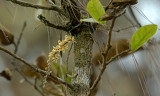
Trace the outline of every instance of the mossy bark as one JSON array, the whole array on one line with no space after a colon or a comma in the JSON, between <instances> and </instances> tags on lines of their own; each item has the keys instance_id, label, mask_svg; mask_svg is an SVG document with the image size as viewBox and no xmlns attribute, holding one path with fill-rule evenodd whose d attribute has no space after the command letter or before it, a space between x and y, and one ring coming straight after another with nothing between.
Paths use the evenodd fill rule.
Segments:
<instances>
[{"instance_id":1,"label":"mossy bark","mask_svg":"<svg viewBox=\"0 0 160 96\"><path fill-rule=\"evenodd\" d=\"M74 87L74 89L72 89L71 94L73 96L87 96L88 92L89 94L90 88L90 78L92 74L92 51L93 43L93 39L91 35L90 31L88 27L82 27L80 32L74 36L75 38L76 43L74 45L74 56L75 66L72 74L76 76L72 78L72 83Z\"/></svg>"}]
</instances>

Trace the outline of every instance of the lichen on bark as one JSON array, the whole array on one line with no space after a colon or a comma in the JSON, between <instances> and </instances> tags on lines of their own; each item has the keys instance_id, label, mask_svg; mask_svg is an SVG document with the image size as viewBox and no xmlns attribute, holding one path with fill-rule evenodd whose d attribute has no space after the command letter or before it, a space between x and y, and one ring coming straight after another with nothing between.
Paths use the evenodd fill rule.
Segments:
<instances>
[{"instance_id":1,"label":"lichen on bark","mask_svg":"<svg viewBox=\"0 0 160 96\"><path fill-rule=\"evenodd\" d=\"M74 87L74 89L72 89L71 94L73 96L87 96L88 92L89 94L90 88L90 78L92 74L92 51L93 43L93 39L90 32L89 27L81 27L80 32L74 36L75 38L76 43L74 45L74 59L75 65L74 69L72 73L73 74L76 76L72 78L72 83Z\"/></svg>"}]
</instances>

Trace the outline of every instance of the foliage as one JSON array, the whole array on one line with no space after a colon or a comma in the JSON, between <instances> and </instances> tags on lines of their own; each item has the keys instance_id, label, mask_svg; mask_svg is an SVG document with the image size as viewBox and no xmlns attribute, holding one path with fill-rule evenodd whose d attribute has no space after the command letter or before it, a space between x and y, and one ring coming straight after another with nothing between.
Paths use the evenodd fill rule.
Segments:
<instances>
[{"instance_id":1,"label":"foliage","mask_svg":"<svg viewBox=\"0 0 160 96\"><path fill-rule=\"evenodd\" d=\"M105 11L100 1L98 0L90 0L87 5L87 10L89 13L93 18L81 19L81 21L89 22L93 22L97 23L97 22L101 24L105 24L105 21L99 21L99 18L105 14Z\"/></svg>"},{"instance_id":2,"label":"foliage","mask_svg":"<svg viewBox=\"0 0 160 96\"><path fill-rule=\"evenodd\" d=\"M134 51L135 51L139 48L147 41L155 34L157 29L157 25L152 25L154 24L150 25L147 25L140 28L135 32L132 38L131 43L131 50Z\"/></svg>"},{"instance_id":3,"label":"foliage","mask_svg":"<svg viewBox=\"0 0 160 96\"><path fill-rule=\"evenodd\" d=\"M83 19L79 20L82 22L86 22L95 23L99 23L93 18L85 18L87 19Z\"/></svg>"},{"instance_id":4,"label":"foliage","mask_svg":"<svg viewBox=\"0 0 160 96\"><path fill-rule=\"evenodd\" d=\"M60 78L62 78L63 75L60 69L58 68L60 68L60 64L56 63L58 64L54 63L52 65L54 69L56 69L57 72ZM66 66L64 65L62 65L62 70L64 73L65 74L71 75L71 74L70 70L67 74ZM68 78L67 76L66 81L70 83L71 82L71 78L69 76Z\"/></svg>"}]
</instances>

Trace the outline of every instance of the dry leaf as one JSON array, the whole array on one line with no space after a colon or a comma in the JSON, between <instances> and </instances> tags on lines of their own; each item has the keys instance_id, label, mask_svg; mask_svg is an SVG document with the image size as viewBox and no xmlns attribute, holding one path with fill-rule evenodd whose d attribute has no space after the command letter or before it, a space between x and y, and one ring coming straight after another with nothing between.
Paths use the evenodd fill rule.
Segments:
<instances>
[{"instance_id":1,"label":"dry leaf","mask_svg":"<svg viewBox=\"0 0 160 96\"><path fill-rule=\"evenodd\" d=\"M0 24L0 41L2 45L9 45L13 43L14 41L14 35L7 30L4 26Z\"/></svg>"},{"instance_id":2,"label":"dry leaf","mask_svg":"<svg viewBox=\"0 0 160 96\"><path fill-rule=\"evenodd\" d=\"M0 71L0 76L1 76L7 79L7 80L11 80L12 74L9 68L5 68L5 71L4 69L1 73Z\"/></svg>"}]
</instances>

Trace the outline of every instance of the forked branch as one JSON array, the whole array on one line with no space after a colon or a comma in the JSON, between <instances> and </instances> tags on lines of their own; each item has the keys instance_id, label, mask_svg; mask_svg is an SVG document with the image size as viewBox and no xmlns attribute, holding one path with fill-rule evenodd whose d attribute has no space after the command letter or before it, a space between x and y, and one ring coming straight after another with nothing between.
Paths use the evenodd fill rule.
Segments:
<instances>
[{"instance_id":1,"label":"forked branch","mask_svg":"<svg viewBox=\"0 0 160 96\"><path fill-rule=\"evenodd\" d=\"M20 61L25 64L36 72L38 72L42 74L46 74L46 72L38 68L36 68L31 65L26 61L24 59L17 56L13 53L6 49L0 46L0 50L1 50L6 53L10 55L16 59ZM55 80L60 83L63 84L68 87L72 89L73 89L73 86L70 84L66 82L60 78L57 77L50 74L49 73L48 78L49 78L53 80Z\"/></svg>"},{"instance_id":2,"label":"forked branch","mask_svg":"<svg viewBox=\"0 0 160 96\"><path fill-rule=\"evenodd\" d=\"M102 52L103 60L102 66L97 78L96 79L90 89L90 93L87 95L90 96L93 90L97 85L98 83L101 79L101 77L106 68L109 63L110 63L118 57L129 52L131 50L128 50L124 51L117 55L113 57L108 61L106 61L107 56L109 52L109 51L111 48L112 47L110 43L111 42L112 32L116 18L115 16L112 20L112 21L109 32L108 33L107 48L104 52L103 54Z\"/></svg>"},{"instance_id":3,"label":"forked branch","mask_svg":"<svg viewBox=\"0 0 160 96\"><path fill-rule=\"evenodd\" d=\"M110 29L108 33L107 47L106 51L105 49L104 52L103 54L102 52L103 60L102 67L97 78L96 79L90 89L90 92L88 96L90 96L90 94L91 94L93 90L97 85L100 80L103 73L106 68L106 67L108 64L110 60L107 62L106 63L106 58L111 47L112 47L110 43L111 41L112 32L116 18L115 16L112 20L112 25L111 23ZM111 58L111 60L112 60L112 59ZM113 58L113 60L114 60L114 59Z\"/></svg>"},{"instance_id":4,"label":"forked branch","mask_svg":"<svg viewBox=\"0 0 160 96\"><path fill-rule=\"evenodd\" d=\"M131 51L129 50L131 49L127 50L126 50L113 57L108 61L103 63L106 63L104 64L103 65L100 71L98 76L94 82L90 89L90 94L87 96L90 96L91 93L101 79L101 77L103 73L106 68L107 65L116 59L120 56L125 54Z\"/></svg>"}]
</instances>

